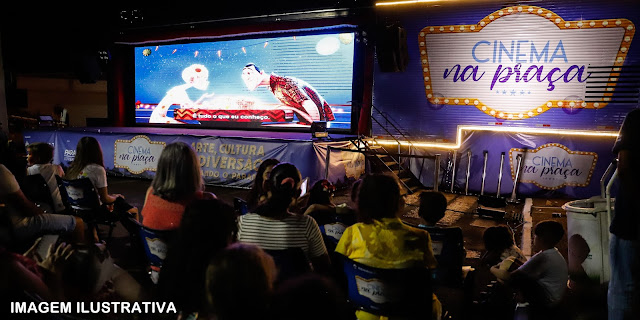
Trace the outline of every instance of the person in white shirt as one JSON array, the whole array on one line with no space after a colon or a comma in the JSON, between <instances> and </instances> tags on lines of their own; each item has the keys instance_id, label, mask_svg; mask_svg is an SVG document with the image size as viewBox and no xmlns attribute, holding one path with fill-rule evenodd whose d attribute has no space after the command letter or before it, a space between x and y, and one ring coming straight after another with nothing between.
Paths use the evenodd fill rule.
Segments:
<instances>
[{"instance_id":1,"label":"person in white shirt","mask_svg":"<svg viewBox=\"0 0 640 320\"><path fill-rule=\"evenodd\" d=\"M66 179L70 179L89 178L98 194L101 204L109 205L113 204L114 208L114 212L127 212L136 217L138 214L138 209L132 206L125 201L123 195L119 194L109 194L108 189L106 171L104 167L103 155L101 147L98 141L94 137L84 136L78 143L76 149L76 155L67 172Z\"/></svg>"},{"instance_id":2,"label":"person in white shirt","mask_svg":"<svg viewBox=\"0 0 640 320\"><path fill-rule=\"evenodd\" d=\"M508 270L511 260L507 259L500 264L491 268L491 272L500 280L509 283L521 293L524 301L530 305L528 312L534 312L530 315L535 319L558 315L556 307L560 304L566 292L568 279L568 266L563 256L555 247L564 235L564 228L560 223L552 220L546 220L538 223L534 229L533 251L538 252L516 270L509 272Z\"/></svg>"},{"instance_id":3,"label":"person in white shirt","mask_svg":"<svg viewBox=\"0 0 640 320\"><path fill-rule=\"evenodd\" d=\"M66 208L62 200L59 187L57 181L56 176L61 178L64 177L64 172L61 166L56 164L52 164L54 147L47 143L41 142L31 143L27 148L27 161L29 165L27 172L28 175L34 175L39 174L43 176L49 188L52 197L55 213L60 213L66 210Z\"/></svg>"}]
</instances>

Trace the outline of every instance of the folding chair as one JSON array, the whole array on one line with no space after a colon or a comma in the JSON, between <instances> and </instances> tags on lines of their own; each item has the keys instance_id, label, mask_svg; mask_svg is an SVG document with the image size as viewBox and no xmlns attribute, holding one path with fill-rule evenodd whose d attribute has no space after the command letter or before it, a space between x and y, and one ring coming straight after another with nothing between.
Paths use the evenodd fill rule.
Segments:
<instances>
[{"instance_id":1,"label":"folding chair","mask_svg":"<svg viewBox=\"0 0 640 320\"><path fill-rule=\"evenodd\" d=\"M129 218L132 224L134 224L138 226L140 240L146 256L150 268L149 272L150 278L153 284L158 284L159 276L163 262L166 257L170 240L177 230L159 230L150 228L143 225L134 218Z\"/></svg>"},{"instance_id":2,"label":"folding chair","mask_svg":"<svg viewBox=\"0 0 640 320\"><path fill-rule=\"evenodd\" d=\"M309 214L317 223L323 236L325 244L329 252L333 252L346 228L356 223L355 213L339 214L334 210L321 210L312 212Z\"/></svg>"},{"instance_id":3,"label":"folding chair","mask_svg":"<svg viewBox=\"0 0 640 320\"><path fill-rule=\"evenodd\" d=\"M426 268L382 269L369 266L359 263L344 257L343 262L344 270L347 277L348 297L351 303L356 309L365 311L376 315L390 317L402 317L408 319L430 319L432 311L433 291L431 285L431 279L430 270Z\"/></svg>"},{"instance_id":4,"label":"folding chair","mask_svg":"<svg viewBox=\"0 0 640 320\"><path fill-rule=\"evenodd\" d=\"M66 200L71 208L74 215L81 217L87 224L94 228L98 225L105 225L109 227L108 235L106 240L107 244L111 240L114 228L117 222L120 218L115 214L109 211L106 206L101 204L96 190L89 178L82 178L73 180L62 179L62 183L66 192Z\"/></svg>"}]
</instances>

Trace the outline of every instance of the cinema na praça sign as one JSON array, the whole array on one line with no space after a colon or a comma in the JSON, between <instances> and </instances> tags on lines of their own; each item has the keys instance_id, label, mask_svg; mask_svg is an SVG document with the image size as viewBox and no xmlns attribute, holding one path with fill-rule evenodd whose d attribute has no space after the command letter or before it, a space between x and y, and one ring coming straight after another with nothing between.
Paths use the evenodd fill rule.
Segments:
<instances>
[{"instance_id":1,"label":"cinema na pra\u00e7a sign","mask_svg":"<svg viewBox=\"0 0 640 320\"><path fill-rule=\"evenodd\" d=\"M635 31L635 25L627 19L615 18L596 20L567 21L551 10L534 6L513 6L493 12L475 24L465 25L430 26L423 28L419 34L419 46L426 94L430 103L463 106L473 106L493 117L509 120L519 120L537 116L552 108L604 108L615 90L615 81L624 62ZM608 75L611 82L607 86L601 98L585 99L586 84L592 71L604 71L597 76Z\"/></svg>"}]
</instances>

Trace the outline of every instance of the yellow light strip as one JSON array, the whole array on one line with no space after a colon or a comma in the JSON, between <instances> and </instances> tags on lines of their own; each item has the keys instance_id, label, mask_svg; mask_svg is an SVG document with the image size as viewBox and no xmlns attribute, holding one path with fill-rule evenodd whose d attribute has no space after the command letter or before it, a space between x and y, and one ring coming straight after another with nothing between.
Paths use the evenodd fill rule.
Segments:
<instances>
[{"instance_id":1,"label":"yellow light strip","mask_svg":"<svg viewBox=\"0 0 640 320\"><path fill-rule=\"evenodd\" d=\"M418 3L437 2L442 0L408 0L406 1L394 1L382 2L378 2L374 5L379 6L387 6L396 5L413 4Z\"/></svg>"},{"instance_id":2,"label":"yellow light strip","mask_svg":"<svg viewBox=\"0 0 640 320\"><path fill-rule=\"evenodd\" d=\"M463 132L468 131L484 131L501 132L518 133L539 134L562 135L587 136L598 137L610 137L614 138L618 136L618 132L610 131L586 131L574 130L556 129L534 128L495 127L485 126L458 126L457 132L456 143L421 142L414 142L400 141L400 144L404 146L410 146L426 148L448 149L455 150L460 148L462 143ZM375 140L375 143L382 145L396 145L399 143L394 140Z\"/></svg>"}]
</instances>

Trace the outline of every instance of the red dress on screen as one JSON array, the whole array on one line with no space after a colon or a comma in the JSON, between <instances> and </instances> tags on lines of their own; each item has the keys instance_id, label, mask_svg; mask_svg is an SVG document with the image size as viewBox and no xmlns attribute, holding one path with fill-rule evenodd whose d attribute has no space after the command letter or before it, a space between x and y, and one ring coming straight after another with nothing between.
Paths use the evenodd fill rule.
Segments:
<instances>
[{"instance_id":1,"label":"red dress on screen","mask_svg":"<svg viewBox=\"0 0 640 320\"><path fill-rule=\"evenodd\" d=\"M159 196L153 194L152 187L147 192L147 198L142 210L143 225L150 228L158 230L164 230L177 229L179 226L186 207L192 200L198 199L202 199L204 194L202 191L197 191L194 196L181 200L173 202L164 199Z\"/></svg>"}]
</instances>

